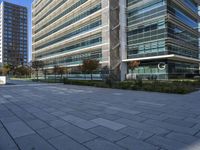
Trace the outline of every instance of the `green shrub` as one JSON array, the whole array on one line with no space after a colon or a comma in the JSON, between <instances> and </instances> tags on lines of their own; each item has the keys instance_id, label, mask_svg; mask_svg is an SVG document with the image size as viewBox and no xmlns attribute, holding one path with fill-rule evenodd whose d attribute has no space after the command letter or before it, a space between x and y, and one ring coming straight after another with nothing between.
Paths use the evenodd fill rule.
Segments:
<instances>
[{"instance_id":1,"label":"green shrub","mask_svg":"<svg viewBox=\"0 0 200 150\"><path fill-rule=\"evenodd\" d=\"M134 90L149 91L154 92L171 93L184 94L196 91L197 85L198 85L197 82L181 81L147 81L137 80L133 81L115 82L111 82L96 81L76 80L72 80L64 79L64 84L85 85L83 86L92 86L106 88L126 89L130 90Z\"/></svg>"},{"instance_id":2,"label":"green shrub","mask_svg":"<svg viewBox=\"0 0 200 150\"><path fill-rule=\"evenodd\" d=\"M106 77L105 83L111 88L113 86L113 82L111 78L109 76L107 79Z\"/></svg>"},{"instance_id":3,"label":"green shrub","mask_svg":"<svg viewBox=\"0 0 200 150\"><path fill-rule=\"evenodd\" d=\"M115 85L115 86L120 89L131 89L131 85L133 85L133 83L131 82L120 82Z\"/></svg>"},{"instance_id":4,"label":"green shrub","mask_svg":"<svg viewBox=\"0 0 200 150\"><path fill-rule=\"evenodd\" d=\"M90 81L86 80L72 80L64 79L64 84L80 85L86 86L90 86L99 87L108 88L108 85L101 81L89 80Z\"/></svg>"},{"instance_id":5,"label":"green shrub","mask_svg":"<svg viewBox=\"0 0 200 150\"><path fill-rule=\"evenodd\" d=\"M57 80L53 79L45 79L47 80L43 79L37 79L39 80L35 79L32 79L33 82L37 82L50 83L63 83L63 80L61 79L55 79Z\"/></svg>"}]
</instances>

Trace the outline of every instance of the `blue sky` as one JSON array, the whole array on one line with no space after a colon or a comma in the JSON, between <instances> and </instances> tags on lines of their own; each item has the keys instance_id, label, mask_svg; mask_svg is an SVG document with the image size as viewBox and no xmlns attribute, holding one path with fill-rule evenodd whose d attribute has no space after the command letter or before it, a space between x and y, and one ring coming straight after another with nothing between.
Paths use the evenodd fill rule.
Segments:
<instances>
[{"instance_id":1,"label":"blue sky","mask_svg":"<svg viewBox=\"0 0 200 150\"><path fill-rule=\"evenodd\" d=\"M29 60L31 60L31 55L32 47L32 43L31 34L32 36L31 30L32 32L31 27L32 29L31 20L31 8L32 0L4 0L5 1L16 4L20 5L25 6L28 8L28 16L29 22L28 26L29 30ZM0 0L1 2L2 0Z\"/></svg>"}]
</instances>

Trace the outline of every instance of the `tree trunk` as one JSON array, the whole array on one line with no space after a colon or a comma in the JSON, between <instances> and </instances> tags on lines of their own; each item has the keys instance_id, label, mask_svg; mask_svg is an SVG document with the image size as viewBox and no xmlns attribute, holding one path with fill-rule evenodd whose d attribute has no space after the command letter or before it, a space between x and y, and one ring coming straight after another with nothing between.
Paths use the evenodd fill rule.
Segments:
<instances>
[{"instance_id":1,"label":"tree trunk","mask_svg":"<svg viewBox=\"0 0 200 150\"><path fill-rule=\"evenodd\" d=\"M91 72L91 80L93 80L93 77Z\"/></svg>"},{"instance_id":2,"label":"tree trunk","mask_svg":"<svg viewBox=\"0 0 200 150\"><path fill-rule=\"evenodd\" d=\"M37 78L37 82L39 78L38 77L38 69L37 72L37 76L36 74Z\"/></svg>"},{"instance_id":3,"label":"tree trunk","mask_svg":"<svg viewBox=\"0 0 200 150\"><path fill-rule=\"evenodd\" d=\"M46 79L46 70L45 72L45 81Z\"/></svg>"},{"instance_id":4,"label":"tree trunk","mask_svg":"<svg viewBox=\"0 0 200 150\"><path fill-rule=\"evenodd\" d=\"M133 69L131 69L131 80L133 80Z\"/></svg>"}]
</instances>

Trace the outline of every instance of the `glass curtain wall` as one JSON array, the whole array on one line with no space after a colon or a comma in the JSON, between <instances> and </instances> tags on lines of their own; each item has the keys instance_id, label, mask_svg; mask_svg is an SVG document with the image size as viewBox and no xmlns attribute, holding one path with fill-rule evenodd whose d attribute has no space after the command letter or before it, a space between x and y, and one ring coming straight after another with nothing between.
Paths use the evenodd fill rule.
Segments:
<instances>
[{"instance_id":1,"label":"glass curtain wall","mask_svg":"<svg viewBox=\"0 0 200 150\"><path fill-rule=\"evenodd\" d=\"M172 0L152 0L148 1L138 0L127 0L127 24L128 28L127 35L127 57L128 59L149 57L154 56L159 56L173 54L193 59L199 59L199 42L198 21L197 17L198 13L198 6L194 0L185 0L176 2ZM148 78L153 75L156 75L156 78L163 79L174 78L180 76L186 76L198 74L198 63L191 62L189 61L185 62L182 60L173 61L169 59L151 60L142 61L139 67L135 69L135 73L143 77L144 78ZM161 63L165 65L165 69L159 69L158 65ZM131 73L130 68L127 72Z\"/></svg>"},{"instance_id":2,"label":"glass curtain wall","mask_svg":"<svg viewBox=\"0 0 200 150\"><path fill-rule=\"evenodd\" d=\"M41 60L45 62L45 68L53 68L55 65L69 67L72 65L81 65L84 59L93 59L97 60L102 61L102 43L103 45L102 31L101 27L104 25L102 19L102 14L100 13L102 10L102 1L100 0L93 1L87 0L76 0L72 1L64 1L56 2L52 1L47 4L43 9L39 9L39 5L43 5L38 3L38 6L33 6L33 60Z\"/></svg>"},{"instance_id":3,"label":"glass curtain wall","mask_svg":"<svg viewBox=\"0 0 200 150\"><path fill-rule=\"evenodd\" d=\"M165 48L165 41L167 34L166 30L165 17L167 11L166 8L166 1L164 0L156 0L148 2L129 0L127 3L128 8L127 9L128 13L127 13L128 35L127 39L128 43L128 58L144 57L149 56L153 56L158 55L165 54L166 49ZM137 5L139 6L134 7L132 6Z\"/></svg>"}]
</instances>

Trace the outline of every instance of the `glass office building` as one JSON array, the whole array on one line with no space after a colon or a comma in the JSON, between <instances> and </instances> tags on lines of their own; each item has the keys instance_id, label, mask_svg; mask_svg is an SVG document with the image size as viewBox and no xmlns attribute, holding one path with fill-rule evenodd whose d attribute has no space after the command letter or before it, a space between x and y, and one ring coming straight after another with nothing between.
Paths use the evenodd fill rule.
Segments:
<instances>
[{"instance_id":1,"label":"glass office building","mask_svg":"<svg viewBox=\"0 0 200 150\"><path fill-rule=\"evenodd\" d=\"M175 0L127 0L127 59L122 60L127 63L135 60L140 61L140 66L135 69L135 73L142 77L147 79L153 76L160 79L180 78L185 77L190 77L199 74L199 36L198 25L200 18L198 14L198 8L199 2L194 0L183 0L179 1ZM130 68L127 68L129 72L130 72Z\"/></svg>"},{"instance_id":2,"label":"glass office building","mask_svg":"<svg viewBox=\"0 0 200 150\"><path fill-rule=\"evenodd\" d=\"M200 17L198 14L198 6L200 5L198 0L108 0L65 0L59 2L55 0L44 1L42 0L35 0L33 3L33 60L40 60L45 62L45 67L50 69L57 65L64 67L74 68L81 65L84 59L98 59L103 66L108 66L115 74L120 76L121 80L124 80L127 74L131 73L130 69L128 64L133 61L140 61L140 66L133 71L140 77L147 79L153 77L159 79L164 79L190 77L197 75L199 72L199 36L198 25L200 21Z\"/></svg>"},{"instance_id":3,"label":"glass office building","mask_svg":"<svg viewBox=\"0 0 200 150\"><path fill-rule=\"evenodd\" d=\"M27 8L25 7L6 2L3 1L1 4L0 13L0 63L3 64L10 64L14 66L25 64L27 63L28 59L28 25Z\"/></svg>"},{"instance_id":4,"label":"glass office building","mask_svg":"<svg viewBox=\"0 0 200 150\"><path fill-rule=\"evenodd\" d=\"M110 47L109 28L109 15L108 0L66 0L60 1L52 0L46 1L42 0L38 0L33 2L32 9L33 7L32 14L33 16L32 21L33 25L32 29L33 35L33 43L32 47L33 51L32 54L34 60L44 61L46 69L52 69L55 65L59 65L61 67L66 67L71 68L75 70L81 65L84 59L92 59L99 60L102 66L109 65L109 51Z\"/></svg>"}]
</instances>

